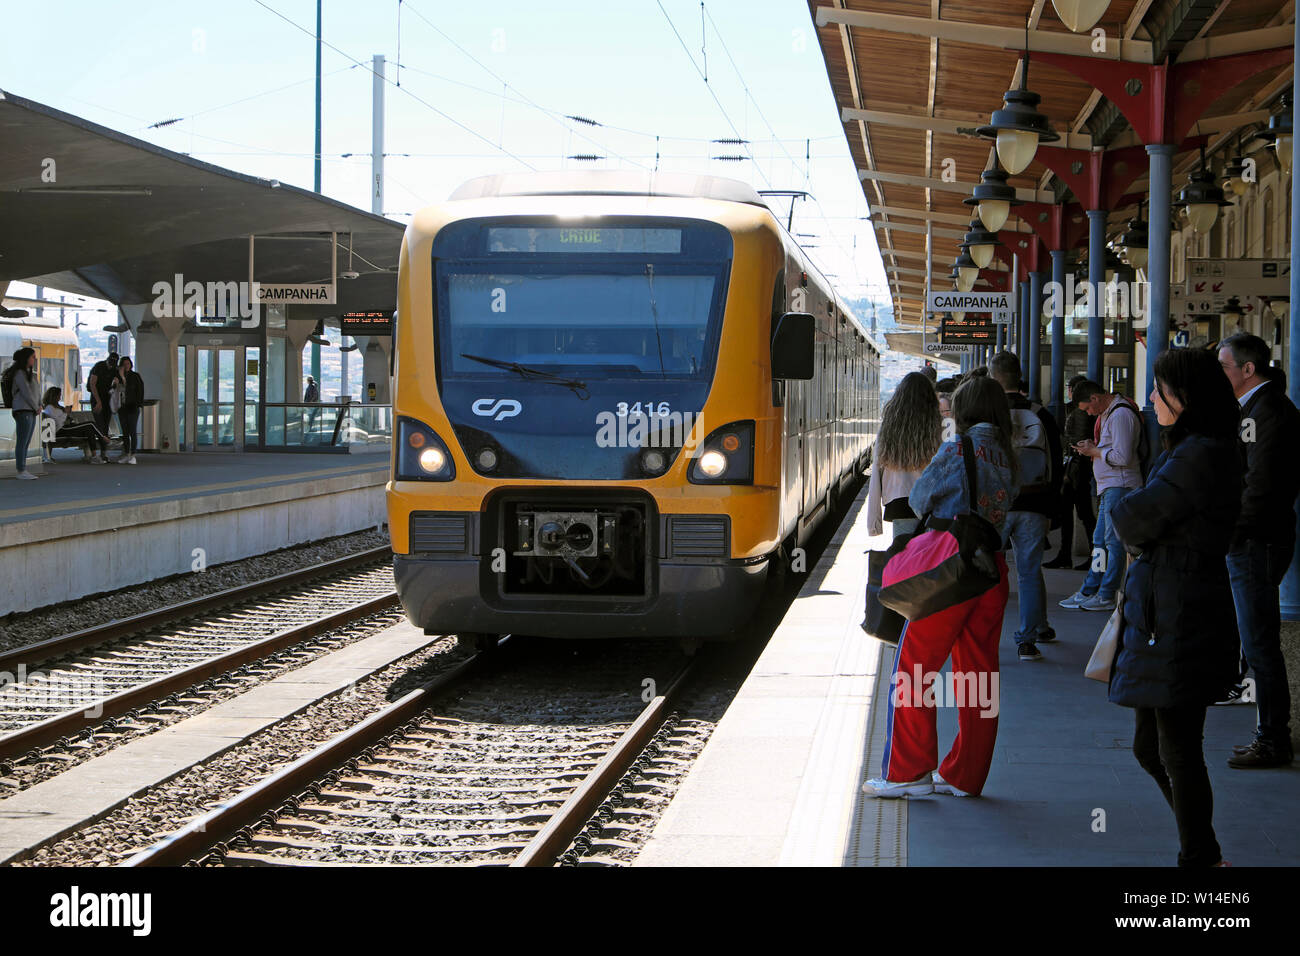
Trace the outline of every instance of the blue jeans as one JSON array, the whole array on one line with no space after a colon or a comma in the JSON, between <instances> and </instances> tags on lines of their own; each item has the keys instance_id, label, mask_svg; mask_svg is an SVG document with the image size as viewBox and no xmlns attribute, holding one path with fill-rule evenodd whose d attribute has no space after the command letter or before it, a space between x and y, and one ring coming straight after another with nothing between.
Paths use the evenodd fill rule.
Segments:
<instances>
[{"instance_id":1,"label":"blue jeans","mask_svg":"<svg viewBox=\"0 0 1300 956\"><path fill-rule=\"evenodd\" d=\"M1257 735L1260 739L1285 747L1289 746L1290 697L1286 668L1280 645L1279 586L1290 562L1293 550L1259 540L1247 540L1243 548L1228 553L1227 564L1242 646L1248 663L1254 672L1258 719Z\"/></svg>"},{"instance_id":2,"label":"blue jeans","mask_svg":"<svg viewBox=\"0 0 1300 956\"><path fill-rule=\"evenodd\" d=\"M902 519L896 519L891 522L891 540L905 534L911 534L915 532L920 522L920 518L904 518Z\"/></svg>"},{"instance_id":3,"label":"blue jeans","mask_svg":"<svg viewBox=\"0 0 1300 956\"><path fill-rule=\"evenodd\" d=\"M1045 539L1051 522L1047 516L1030 511L1013 511L1008 513L1005 532L1007 543L1013 548L1018 584L1019 628L1015 636L1016 643L1031 643L1050 629L1046 612L1046 590L1041 568Z\"/></svg>"},{"instance_id":4,"label":"blue jeans","mask_svg":"<svg viewBox=\"0 0 1300 956\"><path fill-rule=\"evenodd\" d=\"M1133 489L1121 488L1109 488L1101 492L1097 520L1092 542L1092 554L1088 571L1081 590L1084 595L1089 596L1100 593L1102 599L1111 600L1115 597L1126 562L1124 548L1111 520L1110 513L1115 504ZM1102 550L1106 557L1104 572L1096 570L1096 561Z\"/></svg>"},{"instance_id":5,"label":"blue jeans","mask_svg":"<svg viewBox=\"0 0 1300 956\"><path fill-rule=\"evenodd\" d=\"M16 427L15 454L16 472L21 473L26 471L26 458L35 429L37 416L34 411L24 410L14 410L12 413Z\"/></svg>"}]
</instances>

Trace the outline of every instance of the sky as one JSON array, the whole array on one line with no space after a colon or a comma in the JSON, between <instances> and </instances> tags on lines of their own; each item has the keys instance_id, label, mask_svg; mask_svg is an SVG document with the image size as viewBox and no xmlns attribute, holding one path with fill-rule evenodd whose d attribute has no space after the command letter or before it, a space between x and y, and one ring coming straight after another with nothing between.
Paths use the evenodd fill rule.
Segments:
<instances>
[{"instance_id":1,"label":"sky","mask_svg":"<svg viewBox=\"0 0 1300 956\"><path fill-rule=\"evenodd\" d=\"M888 310L883 270L855 172L806 5L802 0L501 0L490 4L413 0L323 0L322 192L368 209L374 53L386 57L385 215L401 222L475 175L529 169L646 168L733 176L762 189L803 189L816 198L797 204L793 231L847 299L871 296ZM6 57L0 68L1 88L220 166L309 188L313 186L315 0L121 0L111 3L69 0L44 4L6 4ZM744 139L746 144L714 143L715 139Z\"/></svg>"}]
</instances>

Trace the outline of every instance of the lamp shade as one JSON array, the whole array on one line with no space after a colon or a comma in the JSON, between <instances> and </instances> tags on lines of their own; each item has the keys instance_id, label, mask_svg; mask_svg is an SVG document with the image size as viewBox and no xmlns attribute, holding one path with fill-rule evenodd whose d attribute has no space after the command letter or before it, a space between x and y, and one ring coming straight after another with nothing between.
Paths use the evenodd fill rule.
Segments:
<instances>
[{"instance_id":1,"label":"lamp shade","mask_svg":"<svg viewBox=\"0 0 1300 956\"><path fill-rule=\"evenodd\" d=\"M1292 164L1293 131L1292 98L1289 92L1283 94L1280 101L1280 111L1270 116L1267 128L1255 134L1254 138L1268 143L1274 148L1275 154L1284 175L1290 176Z\"/></svg>"},{"instance_id":2,"label":"lamp shade","mask_svg":"<svg viewBox=\"0 0 1300 956\"><path fill-rule=\"evenodd\" d=\"M1145 270L1148 260L1148 248L1140 246L1127 247L1124 248L1125 257L1129 265L1136 270Z\"/></svg>"},{"instance_id":3,"label":"lamp shade","mask_svg":"<svg viewBox=\"0 0 1300 956\"><path fill-rule=\"evenodd\" d=\"M1184 207L1189 221L1196 232L1201 233L1208 232L1213 226L1218 217L1220 207L1232 204L1226 197L1223 189L1218 186L1212 173L1207 170L1203 152L1201 169L1190 172L1188 185L1180 192L1178 203Z\"/></svg>"},{"instance_id":4,"label":"lamp shade","mask_svg":"<svg viewBox=\"0 0 1300 956\"><path fill-rule=\"evenodd\" d=\"M1033 130L1002 129L997 131L996 146L999 159L1004 168L1013 174L1021 173L1029 166L1037 152L1039 141L1039 134Z\"/></svg>"},{"instance_id":5,"label":"lamp shade","mask_svg":"<svg viewBox=\"0 0 1300 956\"><path fill-rule=\"evenodd\" d=\"M1090 30L1104 15L1110 4L1110 0L1051 0L1061 22L1070 30L1077 33Z\"/></svg>"},{"instance_id":6,"label":"lamp shade","mask_svg":"<svg viewBox=\"0 0 1300 956\"><path fill-rule=\"evenodd\" d=\"M1288 133L1278 136L1274 144L1275 153L1283 174L1290 177L1292 168L1293 135Z\"/></svg>"},{"instance_id":7,"label":"lamp shade","mask_svg":"<svg viewBox=\"0 0 1300 956\"><path fill-rule=\"evenodd\" d=\"M980 219L971 220L969 231L964 236L960 248L967 253L979 269L985 269L991 265L996 248L1000 243L995 232L986 229Z\"/></svg>"},{"instance_id":8,"label":"lamp shade","mask_svg":"<svg viewBox=\"0 0 1300 956\"><path fill-rule=\"evenodd\" d=\"M1189 221L1196 232L1201 233L1209 232L1213 228L1219 213L1219 206L1214 203L1196 203L1186 205L1184 208Z\"/></svg>"},{"instance_id":9,"label":"lamp shade","mask_svg":"<svg viewBox=\"0 0 1300 956\"><path fill-rule=\"evenodd\" d=\"M996 232L1003 228L1011 212L1011 204L1008 200L988 199L977 203L977 214L984 226L991 231Z\"/></svg>"},{"instance_id":10,"label":"lamp shade","mask_svg":"<svg viewBox=\"0 0 1300 956\"><path fill-rule=\"evenodd\" d=\"M1056 142L1060 137L1051 127L1047 117L1036 109L1042 97L1026 88L1028 65L1027 60L1021 72L1022 83L1021 88L1005 92L1003 108L993 112L990 123L976 130L977 135L995 140L999 161L1008 173L1015 175L1024 171L1032 161L1040 142Z\"/></svg>"},{"instance_id":11,"label":"lamp shade","mask_svg":"<svg viewBox=\"0 0 1300 956\"><path fill-rule=\"evenodd\" d=\"M1023 200L1017 199L1016 190L1008 182L1008 174L996 166L982 171L980 184L975 187L971 196L963 201L965 205L974 206L978 217L985 229L996 234L1005 224L1010 214L1012 206L1023 204Z\"/></svg>"},{"instance_id":12,"label":"lamp shade","mask_svg":"<svg viewBox=\"0 0 1300 956\"><path fill-rule=\"evenodd\" d=\"M1238 197L1246 194L1252 184L1244 178L1248 168L1245 157L1236 156L1224 171L1225 180L1223 186L1225 195L1229 193Z\"/></svg>"}]
</instances>

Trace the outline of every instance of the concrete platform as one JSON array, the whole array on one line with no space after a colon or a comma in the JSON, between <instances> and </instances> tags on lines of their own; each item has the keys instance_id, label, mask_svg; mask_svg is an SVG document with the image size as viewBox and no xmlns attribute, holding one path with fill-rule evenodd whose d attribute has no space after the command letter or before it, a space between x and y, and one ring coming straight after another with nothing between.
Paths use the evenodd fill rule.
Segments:
<instances>
[{"instance_id":1,"label":"concrete platform","mask_svg":"<svg viewBox=\"0 0 1300 956\"><path fill-rule=\"evenodd\" d=\"M194 570L197 558L211 566L296 544L379 526L385 519L383 487L388 471L388 457L279 454L190 453L173 455L138 455L139 465L91 465L74 456L59 458L37 482L7 481L0 516L0 614L31 609Z\"/></svg>"},{"instance_id":2,"label":"concrete platform","mask_svg":"<svg viewBox=\"0 0 1300 956\"><path fill-rule=\"evenodd\" d=\"M108 814L131 797L233 747L244 738L290 716L322 698L352 685L436 639L403 622L170 726L133 741L0 802L0 866L30 848L36 847Z\"/></svg>"},{"instance_id":3,"label":"concrete platform","mask_svg":"<svg viewBox=\"0 0 1300 956\"><path fill-rule=\"evenodd\" d=\"M1055 603L1077 589L1080 572L1046 571L1050 618L1059 642L1040 646L1045 660L1021 663L1013 640L1018 614L1014 577L1002 634L999 737L992 770L981 799L932 796L905 801L865 799L858 790L864 777L879 775L891 654L861 630L868 549L885 543L866 535L866 517L855 512L846 520L656 828L636 865L744 865L1173 866L1179 848L1172 812L1131 753L1133 712L1107 702L1104 686L1081 675L1106 614L1060 609ZM1216 798L1215 826L1226 857L1236 865L1295 865L1300 862L1300 830L1293 813L1300 800L1300 769L1237 772L1225 766L1232 745L1250 741L1256 719L1253 706L1212 707L1207 718L1205 750ZM940 707L938 723L941 756L956 733L955 711Z\"/></svg>"}]
</instances>

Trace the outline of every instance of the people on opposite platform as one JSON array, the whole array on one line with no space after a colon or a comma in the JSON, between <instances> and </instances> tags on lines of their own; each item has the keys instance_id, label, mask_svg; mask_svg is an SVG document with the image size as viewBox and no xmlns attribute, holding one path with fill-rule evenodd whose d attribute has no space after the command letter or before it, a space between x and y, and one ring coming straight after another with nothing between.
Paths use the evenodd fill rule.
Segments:
<instances>
[{"instance_id":1,"label":"people on opposite platform","mask_svg":"<svg viewBox=\"0 0 1300 956\"><path fill-rule=\"evenodd\" d=\"M35 430L40 406L38 393L39 381L36 371L37 358L35 350L24 346L13 353L13 361L0 378L5 404L10 408L15 424L15 460L16 478L24 480L33 480L37 477L27 470L27 456Z\"/></svg>"},{"instance_id":2,"label":"people on opposite platform","mask_svg":"<svg viewBox=\"0 0 1300 956\"><path fill-rule=\"evenodd\" d=\"M72 408L61 406L62 389L56 386L48 388L42 398L42 416L53 423L55 430L54 441L72 440L83 444L88 462L108 463L108 438L94 422L75 422L71 420ZM54 463L50 448L45 448L43 442L43 462Z\"/></svg>"},{"instance_id":3,"label":"people on opposite platform","mask_svg":"<svg viewBox=\"0 0 1300 956\"><path fill-rule=\"evenodd\" d=\"M122 435L123 450L118 462L133 465L137 464L135 453L138 447L138 439L137 430L141 408L144 402L144 390L142 377L134 370L133 360L129 357L122 357L118 363L116 380L114 386L116 394L112 400L117 414Z\"/></svg>"}]
</instances>

